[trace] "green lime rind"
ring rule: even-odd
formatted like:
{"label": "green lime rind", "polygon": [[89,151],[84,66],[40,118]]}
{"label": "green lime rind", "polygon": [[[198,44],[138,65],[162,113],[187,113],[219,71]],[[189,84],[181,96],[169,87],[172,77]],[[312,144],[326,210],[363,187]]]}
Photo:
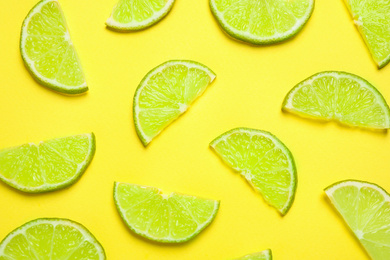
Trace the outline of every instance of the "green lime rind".
{"label": "green lime rind", "polygon": [[[57,0],[41,0],[32,8],[24,20],[22,25],[20,37],[20,52],[25,65],[28,70],[34,79],[42,85],[50,89],[63,94],[71,94],[69,95],[81,94],[89,90],[83,74],[83,83],[77,86],[72,86],[66,85],[61,83],[56,80],[49,79],[39,73],[35,67],[34,62],[28,55],[25,49],[26,41],[28,34],[28,27],[29,23],[34,15],[40,12],[43,6],[51,2],[54,2],[58,4],[60,15],[61,13],[62,24],[65,28],[68,35],[69,35],[69,30],[63,13]],[[67,39],[72,47],[71,47],[78,62],[80,65],[80,61],[71,41],[70,37]]]}
{"label": "green lime rind", "polygon": [[[219,11],[215,0],[209,0],[210,8],[214,16],[223,30],[225,32],[234,39],[248,43],[256,45],[268,45],[281,42],[288,40],[292,38],[301,31],[310,18],[313,12],[315,3],[314,0],[308,0],[309,6],[306,11],[304,16],[298,20],[298,22],[287,31],[279,35],[275,35],[267,37],[260,37],[246,31],[241,31],[229,25],[227,21],[223,18],[223,14]],[[230,1],[234,3],[239,3],[239,1]],[[245,21],[250,24],[250,21]]]}
{"label": "green lime rind", "polygon": [[259,252],[243,256],[244,257],[237,258],[234,260],[272,260],[272,251],[269,249]]}
{"label": "green lime rind", "polygon": [[[122,219],[126,225],[131,231],[140,236],[149,240],[162,243],[183,243],[192,239],[207,227],[215,218],[218,212],[220,204],[220,201],[199,198],[194,196],[172,193],[168,195],[162,194],[162,191],[157,188],[126,183],[116,182],[115,181],[113,194],[116,207]],[[161,204],[156,207],[152,207],[146,204],[150,199],[145,199],[135,203],[132,201],[127,200],[128,207],[142,207],[143,215],[137,215],[135,218],[143,223],[148,223],[149,227],[147,231],[143,231],[136,226],[140,224],[131,222],[126,214],[128,212],[129,208],[124,208],[121,204],[121,199],[119,189],[120,184],[129,187],[135,187],[151,191],[154,195],[158,195],[160,201],[164,201],[168,204],[168,208],[169,214],[169,218],[176,216],[175,220],[169,219],[169,235],[157,237],[152,235],[149,231],[151,227],[156,225],[156,217],[158,214],[156,212],[153,219],[149,219],[145,217],[146,213],[143,211],[156,209],[156,211],[161,208]],[[172,210],[173,205],[172,199],[173,197],[178,198],[191,199],[199,202],[206,201],[213,204],[213,209],[211,213],[207,212],[206,219],[199,223],[195,219],[187,205],[186,207],[180,204],[186,213],[192,220],[197,222],[197,229],[188,235],[181,237],[174,237],[170,234],[180,232],[172,228],[172,225],[177,225],[178,219],[178,213]],[[164,229],[160,225],[159,229]],[[140,197],[140,194],[136,195]],[[188,229],[188,226],[184,227]],[[192,208],[190,209],[197,210]]]}
{"label": "green lime rind", "polygon": [[[37,248],[44,251],[44,248],[39,248],[39,243],[46,244],[48,243],[43,236],[39,237],[40,241],[35,239],[32,241],[26,239],[27,233],[28,230],[42,224],[55,226],[61,225],[72,228],[73,234],[74,237],[74,230],[77,230],[81,234],[83,239],[82,243],[86,242],[94,247],[83,248],[87,250],[95,250],[97,258],[87,258],[93,260],[102,260],[106,259],[105,251],[100,243],[90,231],[80,223],[68,219],[54,218],[40,218],[28,222],[10,232],[0,243],[0,258],[9,259],[43,259],[39,257],[48,257],[48,254],[52,254],[55,250],[53,242],[54,236],[54,232],[49,241],[51,242],[51,251],[47,252],[43,255],[38,255]],[[20,235],[25,239],[19,239],[20,245],[16,244],[17,248],[10,248],[10,242]],[[79,248],[75,248],[70,254],[75,254]],[[56,259],[64,257],[60,255],[56,255]],[[66,244],[60,243],[56,245],[64,246]],[[64,253],[64,247],[59,250]],[[67,255],[67,257],[71,257],[73,255]],[[75,257],[80,257],[80,255],[76,255]],[[65,241],[69,243],[73,241]],[[10,256],[10,253],[15,255]],[[34,244],[34,250],[32,247]],[[17,255],[19,251],[20,255]],[[90,254],[91,252],[86,252]]]}
{"label": "green lime rind", "polygon": [[[118,5],[119,7],[119,2],[125,2],[122,0],[120,0],[115,7],[114,7],[110,17],[107,19],[106,24],[109,28],[120,31],[133,31],[142,30],[152,26],[153,25],[157,23],[165,17],[171,10],[175,1],[176,0],[167,0],[165,6],[161,9],[156,12],[155,10],[153,16],[141,21],[132,21],[127,23],[123,23],[114,19],[114,12],[117,11]],[[130,11],[132,10],[128,10],[126,11]]]}
{"label": "green lime rind", "polygon": [[[96,148],[96,139],[94,133],[88,133],[90,134],[85,134],[48,140],[44,142],[40,142],[38,145],[31,143],[15,147],[8,148],[0,150],[0,180],[12,187],[20,191],[28,193],[41,193],[59,190],[70,186],[79,180],[90,164],[94,156]],[[29,147],[35,147],[38,151],[42,144],[47,145],[60,157],[67,162],[72,162],[73,164],[77,164],[77,169],[70,178],[54,183],[49,183],[45,179],[42,185],[36,186],[29,186],[6,176],[5,171],[2,165],[10,165],[14,164],[17,165],[15,158],[7,159],[6,156],[9,156],[9,152],[17,151],[19,149],[27,149],[26,153],[29,153]],[[88,152],[85,155],[84,161],[77,163],[69,159],[69,155],[61,154],[53,147],[46,143],[61,140],[66,140],[67,138],[78,137],[83,137],[83,136],[87,137],[89,142]],[[42,173],[42,167],[38,167],[41,163],[38,157],[36,160],[29,158],[30,161],[28,161],[22,165],[25,167],[31,172],[31,168],[34,174],[39,171],[41,174],[34,177],[39,179],[44,178],[50,179],[54,176],[43,176]],[[25,153],[19,153],[18,161],[25,160],[28,158]],[[24,171],[21,171],[20,175]]]}
{"label": "green lime rind", "polygon": [[[297,172],[295,162],[292,154],[285,144],[280,141],[276,136],[266,131],[248,128],[235,128],[219,136],[212,141],[210,145],[223,161],[229,166],[246,178],[246,179],[256,191],[260,193],[266,202],[271,206],[277,209],[282,215],[286,215],[293,203],[297,185]],[[241,161],[242,157],[248,160],[248,155],[249,147],[244,147],[240,144],[244,152],[242,155],[236,150],[234,155],[237,162],[242,164],[241,168],[237,166],[236,167],[228,162],[227,158],[217,150],[219,144],[227,140],[229,136],[236,133],[241,134],[246,134],[251,136],[262,137],[272,142],[275,147],[267,151],[270,152],[277,148],[281,150],[286,158],[288,166],[287,168],[282,167],[276,171],[284,169],[289,172],[289,183],[288,188],[284,193],[288,192],[287,200],[285,198],[283,206],[277,206],[275,202],[276,200],[268,197],[275,194],[267,193],[255,184],[253,180],[260,176],[266,176],[267,172],[261,172],[256,176],[251,172],[255,170],[248,167],[249,161],[245,161]],[[260,162],[260,160],[266,158],[267,152],[257,161]],[[272,188],[282,188],[271,184]],[[270,170],[267,174],[277,170]]]}
{"label": "green lime rind", "polygon": [[325,192],[328,197],[355,236],[373,260],[390,259],[390,228],[389,224],[390,218],[390,194],[380,186],[373,183],[351,179],[338,182],[331,185],[325,188]]}
{"label": "green lime rind", "polygon": [[[189,68],[195,68],[203,71],[208,74],[210,78],[209,85],[215,80],[216,74],[210,69],[204,65],[200,63],[194,61],[188,60],[172,60],[165,62],[158,66],[153,69],[144,76],[137,88],[134,95],[133,102],[133,119],[136,131],[138,136],[142,143],[145,147],[158,135],[170,124],[186,111],[181,111],[180,115],[172,119],[170,123],[166,126],[161,129],[158,133],[153,136],[148,136],[144,133],[142,125],[139,118],[139,99],[141,93],[147,85],[152,76],[171,66],[179,65],[183,65]],[[204,93],[201,91],[189,105],[193,102],[200,96]]]}
{"label": "green lime rind", "polygon": [[[334,120],[344,125],[352,127],[356,127],[372,129],[390,129],[390,109],[386,101],[380,92],[370,83],[366,80],[354,74],[341,71],[324,71],[313,75],[299,83],[289,91],[284,100],[282,106],[282,110],[306,118],[324,121],[329,121]],[[338,83],[333,86],[334,93],[329,91],[330,86],[327,84],[327,93],[318,94],[312,85],[312,83],[318,80],[324,79],[330,77],[334,79],[351,81],[359,85],[360,90],[367,90],[366,95],[361,94],[358,98],[365,98],[368,92],[376,102],[371,102],[371,106],[376,106],[381,110],[373,116],[379,116],[383,117],[382,123],[378,122],[370,122],[370,116],[368,112],[373,113],[378,110],[371,107],[362,108],[360,112],[357,107],[359,99],[350,97],[347,101],[352,105],[354,110],[352,114],[357,114],[366,111],[365,116],[357,117],[358,121],[354,122],[345,120],[346,116],[350,117],[351,112],[346,110],[345,101],[337,102],[339,98],[346,98],[351,95],[352,88],[348,86],[351,90],[345,89],[345,95],[340,97],[339,93],[343,86]],[[311,90],[313,96],[307,99],[306,103],[312,103],[309,105],[301,105],[301,108],[293,104],[303,100],[295,99],[296,94],[306,87]],[[323,109],[326,108],[328,114],[324,114]]]}

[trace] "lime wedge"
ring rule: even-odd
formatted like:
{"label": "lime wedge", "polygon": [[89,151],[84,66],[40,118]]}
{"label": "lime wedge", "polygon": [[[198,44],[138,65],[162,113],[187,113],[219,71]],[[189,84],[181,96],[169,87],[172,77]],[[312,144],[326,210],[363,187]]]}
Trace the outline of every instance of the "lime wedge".
{"label": "lime wedge", "polygon": [[0,180],[20,191],[31,193],[37,193],[57,190],[69,186],[78,180],[84,172],[90,163],[95,153],[95,135],[91,133],[49,140],[38,144],[29,143],[16,147],[0,150]]}
{"label": "lime wedge", "polygon": [[259,252],[243,256],[234,260],[272,260],[272,253],[270,249],[269,249]]}
{"label": "lime wedge", "polygon": [[378,90],[368,82],[362,78],[352,74],[343,72],[329,71],[331,72],[322,72],[314,75],[303,81],[297,85],[289,92],[284,101],[282,110],[293,113],[301,116],[328,121],[335,120],[346,125],[365,128],[380,129],[386,129],[390,128],[390,110],[385,100]]}
{"label": "lime wedge", "polygon": [[29,260],[58,259],[70,259],[101,260],[106,259],[104,250],[100,244],[92,234],[82,225],[71,220],[55,218],[49,219],[42,218],[33,220],[19,227],[6,236],[0,244],[0,260],[9,260],[13,259],[20,260],[24,259]]}
{"label": "lime wedge", "polygon": [[106,25],[111,28],[118,30],[139,30],[144,29],[153,25],[159,21],[167,15],[172,8],[175,0],[120,0],[117,4],[113,9],[112,13],[108,20],[106,21]]}
{"label": "lime wedge", "polygon": [[155,68],[145,76],[139,85],[134,95],[133,108],[133,115],[135,127],[138,135],[142,142],[145,146],[166,127],[188,109],[188,108],[194,101],[198,97],[204,92],[207,87],[216,77],[215,73],[205,66],[199,63],[192,61],[186,61],[173,60],[164,63]]}
{"label": "lime wedge", "polygon": [[295,194],[297,180],[295,163],[292,154],[282,142],[269,132],[246,128],[236,128],[221,135],[211,142],[210,145],[226,164],[238,172],[247,180],[256,191],[260,193],[268,204],[274,207],[283,215],[287,213],[293,202]]}
{"label": "lime wedge", "polygon": [[63,13],[57,0],[43,0],[34,6],[25,19],[22,26],[20,42],[20,49],[23,60],[27,68],[35,79],[46,87],[56,91],[68,94],[78,94],[87,91],[88,89],[79,60],[72,42],[70,36]]}
{"label": "lime wedge", "polygon": [[325,191],[330,200],[368,253],[373,260],[386,260],[390,259],[390,197],[388,193],[378,185],[366,182],[353,180],[346,180],[334,184],[326,188]]}
{"label": "lime wedge", "polygon": [[185,242],[191,239],[197,235],[213,221],[218,211],[220,202],[218,201],[199,198],[197,197],[172,193],[168,195],[164,194],[157,188],[140,186],[132,184],[122,183],[116,182],[114,186],[114,198],[116,206],[122,218],[126,224],[134,233],[151,240],[167,243],[176,243]]}
{"label": "lime wedge", "polygon": [[374,60],[377,64],[379,68],[383,68],[390,60],[390,1],[366,0],[344,0],[347,5],[354,22],[369,49],[370,52]]}
{"label": "lime wedge", "polygon": [[259,45],[268,44],[284,41],[296,35],[308,21],[314,9],[314,0],[274,0],[270,1],[262,0],[210,0],[210,6],[213,14],[225,32],[234,38],[246,42]]}

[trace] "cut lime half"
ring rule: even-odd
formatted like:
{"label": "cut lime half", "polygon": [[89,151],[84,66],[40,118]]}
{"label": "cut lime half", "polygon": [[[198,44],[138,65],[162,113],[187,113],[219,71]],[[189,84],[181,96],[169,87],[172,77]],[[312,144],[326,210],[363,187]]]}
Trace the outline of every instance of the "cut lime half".
{"label": "cut lime half", "polygon": [[382,188],[375,184],[362,181],[352,180],[346,180],[334,184],[326,188],[325,191],[332,203],[341,215],[349,227],[366,250],[373,260],[386,260],[390,259],[390,195]]}
{"label": "cut lime half", "polygon": [[270,44],[284,41],[296,35],[308,21],[314,9],[314,0],[274,0],[270,1],[264,0],[210,0],[210,6],[213,14],[225,32],[234,38],[248,43],[260,45],[265,44]]}
{"label": "cut lime half", "polygon": [[36,260],[51,259],[55,260],[66,259],[102,260],[106,259],[105,252],[101,245],[96,239],[85,227],[78,223],[67,219],[52,218],[36,219],[25,224],[16,229],[6,236],[0,244],[0,259],[3,260]]}
{"label": "cut lime half", "polygon": [[155,68],[146,75],[141,82],[135,92],[133,103],[133,117],[136,130],[140,139],[145,146],[165,128],[186,111],[189,107],[206,89],[216,76],[214,72],[202,64],[193,61],[177,60],[173,60],[164,63]]}
{"label": "cut lime half", "polygon": [[272,253],[270,249],[269,249],[259,252],[243,256],[244,257],[237,258],[234,260],[272,260]]}
{"label": "cut lime half", "polygon": [[197,235],[213,221],[218,211],[220,203],[220,201],[204,199],[193,196],[178,194],[179,193],[163,194],[160,190],[156,188],[116,182],[114,186],[114,198],[116,206],[122,218],[128,227],[135,233],[150,240],[167,243],[176,243],[185,242],[193,238]]}
{"label": "cut lime half", "polygon": [[274,207],[283,215],[287,213],[291,206],[294,200],[297,181],[297,177],[295,163],[292,155],[288,148],[277,138],[269,132],[254,129],[244,128],[236,128],[221,135],[211,142],[210,145],[226,164],[242,175],[251,185],[256,191],[260,193],[268,204]]}
{"label": "cut lime half", "polygon": [[120,0],[117,4],[113,9],[112,14],[106,22],[107,26],[114,29],[119,30],[127,31],[138,30],[144,29],[153,25],[159,21],[167,15],[172,8],[175,0]]}
{"label": "cut lime half", "polygon": [[390,128],[390,110],[384,98],[376,88],[364,79],[358,76],[344,72],[330,71],[316,74],[296,85],[287,95],[283,103],[283,110],[300,116],[328,121],[333,120],[344,124],[350,126],[375,129],[386,129]]}
{"label": "cut lime half", "polygon": [[77,135],[45,141],[38,144],[30,143],[15,147],[0,150],[0,180],[20,191],[31,193],[37,193],[57,190],[69,186],[77,181],[85,171],[94,156],[95,150],[95,137],[93,133]]}
{"label": "cut lime half", "polygon": [[78,94],[87,91],[88,89],[80,63],[73,44],[71,40],[68,28],[61,8],[57,0],[43,0],[34,6],[25,19],[22,26],[20,41],[20,51],[24,62],[27,68],[35,79],[43,85],[53,90],[67,94]]}

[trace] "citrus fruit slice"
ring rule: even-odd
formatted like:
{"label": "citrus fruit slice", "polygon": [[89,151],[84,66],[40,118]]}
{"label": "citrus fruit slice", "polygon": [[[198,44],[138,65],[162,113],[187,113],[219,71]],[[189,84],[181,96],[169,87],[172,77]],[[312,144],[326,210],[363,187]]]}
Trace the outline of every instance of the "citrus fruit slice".
{"label": "citrus fruit slice", "polygon": [[145,146],[166,127],[188,109],[188,108],[194,101],[198,97],[204,92],[207,87],[216,77],[215,73],[205,66],[199,63],[192,61],[186,61],[172,60],[164,63],[155,68],[145,76],[139,85],[135,93],[133,103],[133,117],[136,130],[139,137]]}
{"label": "citrus fruit slice", "polygon": [[266,44],[270,44],[286,40],[296,35],[308,21],[314,9],[314,0],[275,0],[271,1],[261,0],[210,0],[210,6],[213,14],[225,32],[234,38],[246,42],[259,45]]}
{"label": "citrus fruit slice", "polygon": [[390,195],[378,185],[366,182],[354,180],[346,180],[334,184],[326,188],[325,191],[332,203],[341,215],[347,224],[371,257],[373,260],[383,260],[390,259]]}
{"label": "citrus fruit slice", "polygon": [[38,193],[61,189],[71,185],[79,179],[90,163],[95,153],[95,135],[91,133],[49,140],[38,144],[30,143],[15,147],[0,150],[0,180],[20,191],[31,193]]}
{"label": "citrus fruit slice", "polygon": [[82,225],[73,221],[67,219],[51,218],[43,218],[33,220],[19,227],[6,236],[0,244],[0,260],[19,259],[27,259],[31,260],[36,259],[77,259],[100,260],[106,259],[104,250],[100,244],[92,234]]}
{"label": "citrus fruit slice", "polygon": [[68,94],[78,94],[87,91],[88,89],[80,63],[73,44],[71,40],[68,28],[60,6],[57,0],[43,0],[34,6],[25,19],[22,26],[20,42],[20,49],[23,60],[26,66],[34,78],[43,85],[53,90]]}
{"label": "citrus fruit slice", "polygon": [[283,215],[287,213],[291,206],[294,199],[297,181],[295,163],[292,154],[284,144],[271,133],[259,130],[246,128],[236,128],[221,135],[211,142],[210,145],[221,158],[226,163],[232,168],[240,173],[251,185],[256,191],[260,193],[268,204],[274,207]]}
{"label": "citrus fruit slice", "polygon": [[379,68],[383,68],[390,60],[390,1],[366,0],[345,0],[346,5],[347,5],[355,24],[369,49],[370,52],[374,60],[377,64]]}
{"label": "citrus fruit slice", "polygon": [[185,242],[191,239],[197,235],[213,221],[218,211],[220,202],[213,200],[204,199],[192,196],[174,193],[168,194],[163,194],[160,190],[156,188],[116,182],[114,186],[114,198],[116,206],[122,218],[128,227],[135,233],[150,240],[167,243],[176,243]]}
{"label": "citrus fruit slice", "polygon": [[120,0],[114,8],[111,15],[106,22],[106,25],[111,28],[118,30],[139,30],[144,29],[153,25],[159,21],[167,15],[172,8],[175,0]]}
{"label": "citrus fruit slice", "polygon": [[297,85],[289,92],[284,101],[283,106],[283,110],[305,117],[328,121],[335,120],[341,123],[351,126],[376,129],[386,129],[390,127],[390,110],[384,98],[375,87],[361,77],[344,72],[329,71],[331,72],[322,72],[314,75],[303,81]]}
{"label": "citrus fruit slice", "polygon": [[243,256],[234,260],[272,260],[272,253],[270,249],[269,249],[259,252]]}

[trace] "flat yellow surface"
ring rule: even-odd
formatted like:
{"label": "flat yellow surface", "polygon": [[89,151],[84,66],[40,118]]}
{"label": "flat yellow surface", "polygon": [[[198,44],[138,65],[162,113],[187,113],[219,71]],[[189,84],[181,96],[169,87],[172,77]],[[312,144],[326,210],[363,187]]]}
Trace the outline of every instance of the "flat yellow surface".
{"label": "flat yellow surface", "polygon": [[[228,259],[269,248],[273,251],[274,259],[354,259],[368,259],[367,255],[326,198],[322,189],[335,182],[349,178],[373,182],[390,191],[390,138],[388,134],[348,128],[332,123],[324,124],[281,113],[281,104],[286,94],[295,84],[317,72],[328,70],[342,70],[362,76],[375,86],[390,101],[390,65],[381,70],[377,69],[341,0],[318,0],[313,14],[306,27],[292,40],[275,46],[255,47],[232,40],[220,29],[209,8],[207,0],[178,0],[166,18],[156,25],[144,31],[132,33],[119,33],[108,30],[104,24],[117,0],[98,1],[88,0],[79,1],[65,0],[60,1],[67,20],[72,38],[81,60],[90,90],[86,95],[71,97],[55,93],[39,85],[24,67],[19,50],[19,34],[23,20],[36,0],[18,1],[0,1],[1,18],[0,29],[0,113],[0,148],[93,131],[97,139],[97,151],[89,168],[76,184],[65,190],[33,196],[20,193],[0,183],[0,240],[15,228],[32,219],[43,217],[69,218],[85,225],[102,244],[109,259]],[[114,181],[119,181],[158,187],[168,192],[174,191],[222,201],[219,212],[213,223],[191,242],[174,246],[152,243],[138,237],[127,229],[115,208],[112,194]],[[295,201],[289,213],[283,218],[262,200],[240,176],[224,165],[208,146],[209,142],[222,133],[236,127],[249,127],[270,131],[287,145],[295,157],[298,173],[298,186]],[[170,126],[145,149],[139,141],[132,120],[132,99],[137,85],[149,70],[170,59],[189,59],[204,63],[217,73],[217,79],[184,115]]]}

